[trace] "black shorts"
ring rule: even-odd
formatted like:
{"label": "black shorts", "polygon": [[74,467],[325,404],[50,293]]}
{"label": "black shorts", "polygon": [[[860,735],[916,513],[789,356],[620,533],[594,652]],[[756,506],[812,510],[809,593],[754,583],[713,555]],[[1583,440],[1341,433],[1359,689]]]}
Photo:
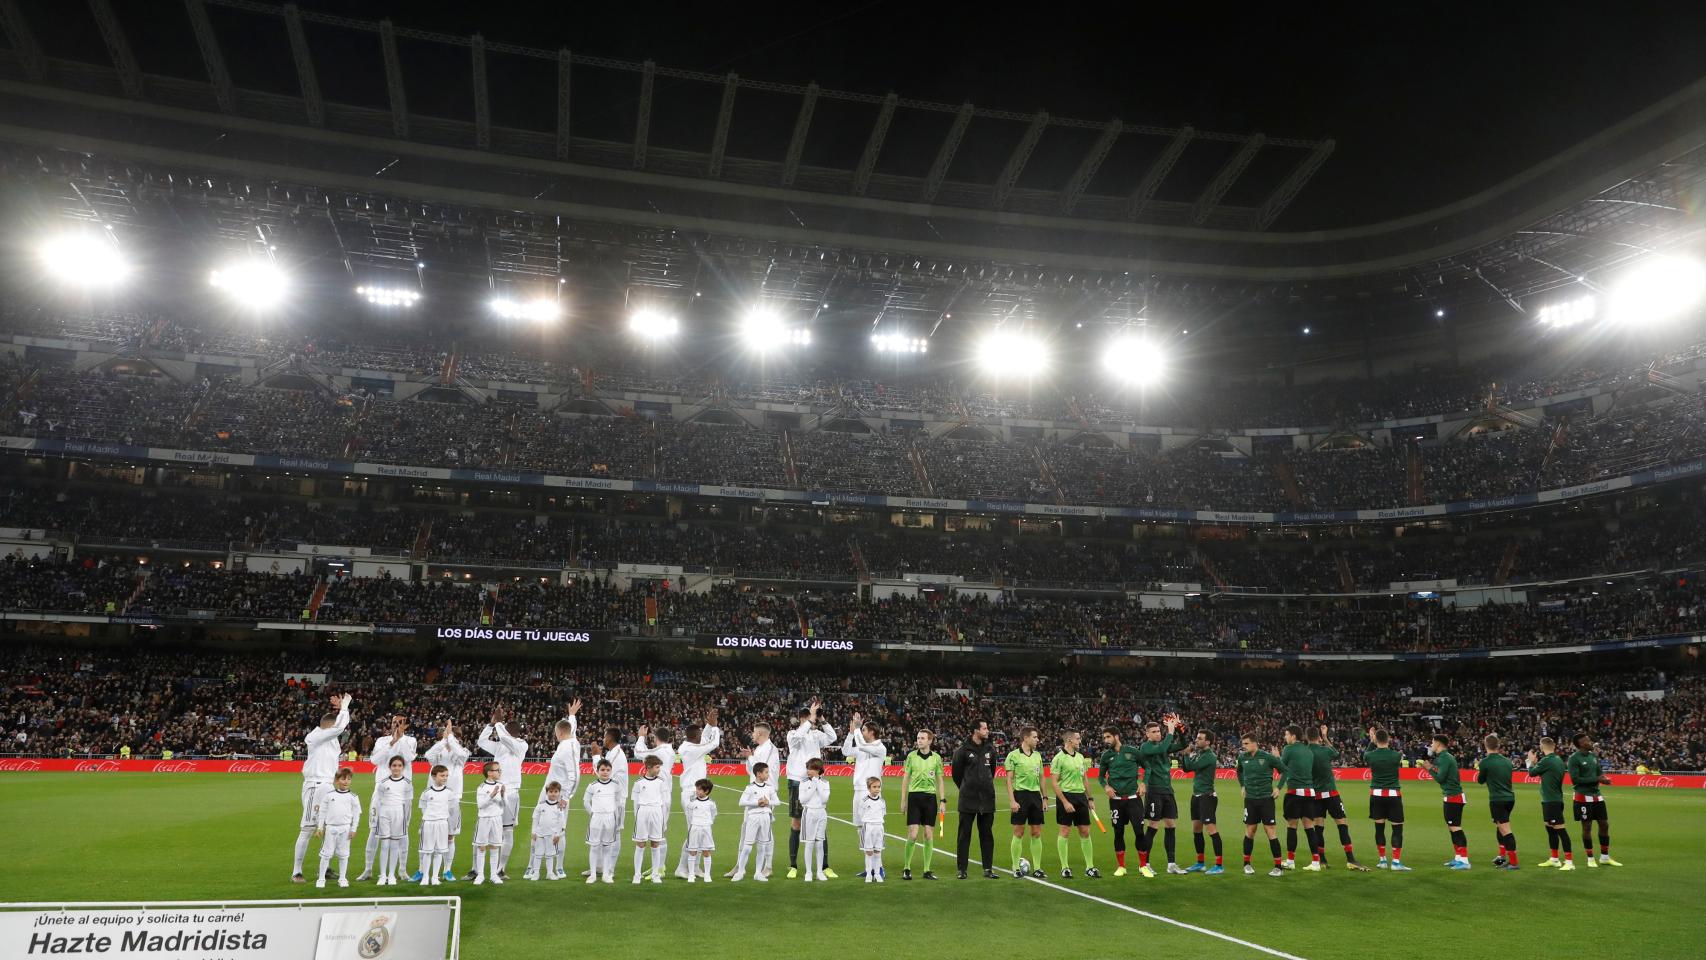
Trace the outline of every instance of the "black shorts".
{"label": "black shorts", "polygon": [[1343,820],[1348,819],[1342,796],[1336,795],[1317,798],[1317,818],[1324,817],[1336,820]]}
{"label": "black shorts", "polygon": [[1376,820],[1385,820],[1396,824],[1404,822],[1403,796],[1371,796],[1370,801],[1369,818]]}
{"label": "black shorts", "polygon": [[1489,801],[1489,810],[1492,821],[1496,824],[1508,823],[1511,819],[1511,814],[1514,807],[1514,801]]}
{"label": "black shorts", "polygon": [[1549,826],[1562,826],[1565,822],[1562,801],[1552,802],[1543,801],[1541,805],[1543,822]]}
{"label": "black shorts", "polygon": [[1192,823],[1200,822],[1205,825],[1216,823],[1218,800],[1218,795],[1210,794],[1193,794],[1191,798],[1190,810]]}
{"label": "black shorts", "polygon": [[1445,822],[1450,828],[1461,828],[1463,814],[1466,804],[1446,801],[1442,805]]}
{"label": "black shorts", "polygon": [[1135,827],[1142,818],[1142,812],[1141,800],[1135,797],[1110,799],[1109,803],[1110,813],[1110,825],[1117,827],[1123,824],[1128,824]]}
{"label": "black shorts", "polygon": [[1575,802],[1573,805],[1574,809],[1573,819],[1578,822],[1595,821],[1608,821],[1607,806],[1604,800],[1596,801]]}
{"label": "black shorts", "polygon": [[933,827],[937,824],[939,805],[936,793],[908,792],[906,804],[906,822],[908,826],[919,825]]}
{"label": "black shorts", "polygon": [[1056,798],[1055,811],[1057,824],[1065,826],[1089,826],[1092,821],[1088,796],[1083,793],[1064,793],[1064,797],[1073,804],[1073,812],[1066,812],[1060,800]]}
{"label": "black shorts", "polygon": [[1159,794],[1149,793],[1145,805],[1145,819],[1149,821],[1157,821],[1167,819],[1176,819],[1178,815],[1178,808],[1175,796],[1171,793]]}
{"label": "black shorts", "polygon": [[1243,809],[1243,823],[1247,826],[1262,824],[1272,826],[1276,824],[1274,798],[1269,797],[1255,799],[1245,798]]}
{"label": "black shorts", "polygon": [[1288,821],[1314,817],[1314,798],[1291,793],[1285,793],[1283,801],[1283,817]]}
{"label": "black shorts", "polygon": [[799,781],[788,779],[788,805],[790,819],[799,820],[803,814],[803,807],[798,795]]}
{"label": "black shorts", "polygon": [[1037,791],[1015,791],[1014,798],[1018,805],[1018,809],[1010,814],[1010,824],[1015,825],[1042,825],[1045,821],[1045,810],[1041,793]]}

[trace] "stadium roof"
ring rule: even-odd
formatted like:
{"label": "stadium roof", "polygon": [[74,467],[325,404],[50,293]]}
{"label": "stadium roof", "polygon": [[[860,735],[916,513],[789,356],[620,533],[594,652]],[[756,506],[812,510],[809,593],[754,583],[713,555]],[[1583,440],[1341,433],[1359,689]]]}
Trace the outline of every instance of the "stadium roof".
{"label": "stadium roof", "polygon": [[[1636,256],[1699,241],[1699,196],[1706,173],[1706,81],[1698,82],[1542,163],[1450,205],[1362,226],[1300,233],[1268,229],[1332,152],[1332,141],[1061,117],[855,93],[504,44],[242,0],[187,0],[184,24],[201,58],[199,77],[145,72],[118,15],[106,0],[22,11],[15,0],[0,0],[0,22],[11,46],[0,56],[0,141],[14,145],[6,166],[40,186],[42,209],[144,231],[190,231],[189,242],[293,244],[303,260],[330,258],[356,275],[430,260],[439,276],[496,280],[556,277],[627,300],[637,289],[667,297],[717,285],[881,321],[895,317],[932,328],[950,318],[1054,316],[1120,322],[1142,317],[1153,297],[1174,304],[1512,303],[1599,275]],[[530,130],[494,121],[487,63],[498,56],[536,61],[555,79],[556,127]],[[795,120],[780,156],[739,156],[729,146],[730,113],[751,96],[788,99]],[[653,108],[662,80],[714,93],[702,147],[662,146]],[[410,107],[405,66],[424,55],[468,71],[466,114],[429,117]],[[883,133],[908,114],[939,122],[943,133],[923,176],[882,172]],[[288,93],[239,87],[228,59],[270,32],[289,47],[296,72]],[[576,89],[610,89],[613,81],[633,86],[632,136],[625,141],[581,136]],[[862,148],[823,164],[807,162],[815,111],[834,102],[870,113]],[[383,80],[384,108],[347,102],[323,89],[315,66],[354,52]],[[35,35],[44,22],[91,15],[107,52],[103,63],[48,55]],[[996,176],[980,181],[956,176],[955,147],[974,125],[1004,129],[1012,147]],[[1221,144],[1216,171],[1192,202],[1158,199],[1158,189],[1182,155],[1200,144]],[[1071,177],[1054,186],[1025,185],[1027,158],[1049,138],[1078,136],[1085,146]],[[1152,142],[1155,154],[1130,192],[1098,193],[1098,168],[1129,138]],[[1257,204],[1225,200],[1256,157],[1277,152],[1291,157]]]}

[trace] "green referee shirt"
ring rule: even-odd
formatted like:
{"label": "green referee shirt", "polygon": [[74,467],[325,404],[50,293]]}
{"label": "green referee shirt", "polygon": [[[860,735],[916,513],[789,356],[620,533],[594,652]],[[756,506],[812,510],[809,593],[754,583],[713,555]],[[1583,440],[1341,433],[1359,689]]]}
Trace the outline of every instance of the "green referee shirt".
{"label": "green referee shirt", "polygon": [[1459,763],[1449,751],[1442,751],[1434,757],[1435,768],[1433,776],[1446,798],[1462,794]]}
{"label": "green referee shirt", "polygon": [[1526,771],[1529,775],[1538,777],[1540,781],[1540,798],[1542,803],[1563,803],[1562,783],[1566,770],[1564,761],[1559,755],[1553,753],[1540,756],[1534,764],[1528,767]]}
{"label": "green referee shirt", "polygon": [[1494,753],[1488,755],[1481,760],[1477,768],[1477,781],[1487,788],[1489,802],[1515,802],[1515,796],[1512,786],[1513,764],[1505,754]]}
{"label": "green referee shirt", "polygon": [[918,793],[937,794],[942,778],[944,766],[940,752],[921,753],[915,749],[906,756],[903,767],[903,778],[906,793]]}
{"label": "green referee shirt", "polygon": [[1043,761],[1040,751],[1032,751],[1028,753],[1015,749],[1008,754],[1004,762],[1014,792],[1041,792]]}
{"label": "green referee shirt", "polygon": [[1068,794],[1086,794],[1085,776],[1091,765],[1090,757],[1081,752],[1068,752],[1062,749],[1050,761],[1050,771],[1061,792]]}
{"label": "green referee shirt", "polygon": [[1396,790],[1400,788],[1400,770],[1402,766],[1402,754],[1389,747],[1374,747],[1364,752],[1364,760],[1370,771],[1370,789]]}
{"label": "green referee shirt", "polygon": [[1274,790],[1274,773],[1278,772],[1283,778],[1287,772],[1279,757],[1265,751],[1258,750],[1254,753],[1240,752],[1235,759],[1235,766],[1240,784],[1247,798],[1263,799],[1272,797]]}
{"label": "green referee shirt", "polygon": [[1192,789],[1192,795],[1213,795],[1218,758],[1212,750],[1204,750],[1181,758],[1180,765],[1181,769],[1195,773]]}

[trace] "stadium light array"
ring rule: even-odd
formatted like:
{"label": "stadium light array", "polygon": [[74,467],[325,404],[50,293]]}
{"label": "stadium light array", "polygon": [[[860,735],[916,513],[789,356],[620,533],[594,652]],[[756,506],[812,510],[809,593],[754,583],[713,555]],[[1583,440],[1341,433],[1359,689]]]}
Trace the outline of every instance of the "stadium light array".
{"label": "stadium light array", "polygon": [[1706,268],[1696,261],[1672,256],[1656,256],[1643,261],[1622,274],[1612,286],[1607,319],[1620,324],[1642,326],[1657,324],[1674,318],[1697,306],[1706,296]]}
{"label": "stadium light array", "polygon": [[404,287],[393,288],[374,286],[357,286],[356,293],[372,305],[383,307],[412,307],[422,298],[418,290]]}
{"label": "stadium light array", "polygon": [[910,337],[898,334],[878,334],[871,337],[872,348],[880,353],[913,354],[928,353],[928,338]]}
{"label": "stadium light array", "polygon": [[759,353],[766,353],[784,346],[801,347],[810,345],[812,339],[810,330],[802,327],[789,328],[778,314],[765,308],[756,308],[747,312],[741,321],[739,331],[741,339],[748,348]]}
{"label": "stadium light array", "polygon": [[660,341],[672,338],[679,332],[679,322],[676,317],[656,310],[643,309],[635,312],[629,317],[628,328],[631,334],[646,340]]}
{"label": "stadium light array", "polygon": [[1108,344],[1103,353],[1103,365],[1107,372],[1127,385],[1140,388],[1146,388],[1159,382],[1166,373],[1166,358],[1164,350],[1144,336],[1133,334],[1125,334],[1117,337]]}
{"label": "stadium light array", "polygon": [[1048,346],[1041,338],[1021,332],[996,331],[984,336],[978,345],[976,355],[979,366],[986,372],[997,377],[1030,376],[1046,371],[1049,359]]}
{"label": "stadium light array", "polygon": [[47,240],[37,251],[43,271],[52,279],[60,284],[90,288],[116,286],[130,274],[130,267],[109,234],[72,232],[57,235]]}
{"label": "stadium light array", "polygon": [[552,298],[540,297],[524,301],[500,297],[491,301],[490,307],[494,314],[503,319],[525,320],[541,323],[547,323],[558,319],[561,313],[558,301]]}
{"label": "stadium light array", "polygon": [[1593,320],[1598,314],[1598,302],[1596,296],[1586,295],[1572,300],[1549,304],[1539,309],[1536,320],[1541,324],[1557,329],[1565,328]]}
{"label": "stadium light array", "polygon": [[289,291],[290,283],[285,273],[272,262],[256,258],[234,261],[212,271],[210,278],[211,285],[226,295],[234,305],[246,310],[263,311],[274,309],[282,305]]}

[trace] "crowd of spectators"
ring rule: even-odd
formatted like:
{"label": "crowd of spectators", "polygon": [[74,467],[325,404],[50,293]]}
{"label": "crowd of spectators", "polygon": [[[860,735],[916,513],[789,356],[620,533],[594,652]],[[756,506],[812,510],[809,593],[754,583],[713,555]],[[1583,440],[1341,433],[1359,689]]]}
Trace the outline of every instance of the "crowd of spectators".
{"label": "crowd of spectators", "polygon": [[762,722],[786,730],[797,706],[821,697],[825,720],[844,730],[855,710],[876,723],[897,762],[916,728],[932,729],[944,751],[955,748],[977,717],[990,720],[998,754],[1014,744],[1023,725],[1038,726],[1045,751],[1057,749],[1062,733],[1178,713],[1191,730],[1207,730],[1224,766],[1230,763],[1240,734],[1250,732],[1272,745],[1285,723],[1327,724],[1347,764],[1356,764],[1369,725],[1386,725],[1409,761],[1420,761],[1434,732],[1451,734],[1466,767],[1479,759],[1481,734],[1496,731],[1520,754],[1541,737],[1590,733],[1607,768],[1621,773],[1639,766],[1671,772],[1706,768],[1706,676],[1646,670],[1603,671],[1585,679],[1514,675],[1495,680],[1458,676],[1375,682],[1283,676],[1261,678],[1128,676],[1077,669],[1015,675],[949,667],[888,671],[680,665],[668,666],[379,657],[356,654],[100,651],[8,644],[0,647],[0,752],[41,756],[114,756],[124,746],[137,756],[276,756],[287,749],[302,757],[302,734],[316,725],[330,692],[356,697],[347,747],[364,758],[395,712],[405,715],[415,736],[431,741],[448,718],[466,733],[479,729],[499,702],[512,713],[511,728],[540,760],[555,746],[548,730],[571,698],[583,699],[582,730],[619,727],[625,744],[641,722],[667,732],[697,721],[710,706],[720,710],[724,737],[716,759],[737,760],[750,748],[751,727]]}

